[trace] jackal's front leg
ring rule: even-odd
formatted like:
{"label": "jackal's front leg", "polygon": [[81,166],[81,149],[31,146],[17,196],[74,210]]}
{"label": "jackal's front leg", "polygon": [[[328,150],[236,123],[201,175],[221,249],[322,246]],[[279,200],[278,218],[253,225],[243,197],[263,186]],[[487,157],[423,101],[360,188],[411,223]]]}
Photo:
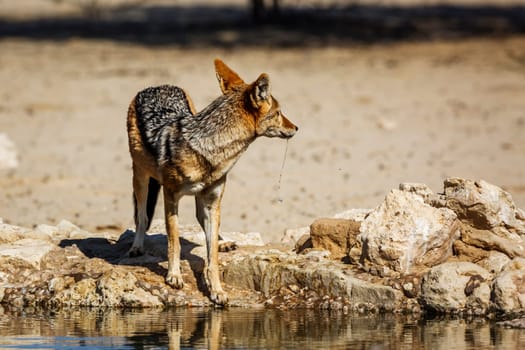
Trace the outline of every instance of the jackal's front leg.
{"label": "jackal's front leg", "polygon": [[219,271],[219,263],[218,259],[219,243],[220,213],[220,204],[224,189],[224,181],[221,181],[220,183],[204,191],[196,196],[197,218],[205,233],[207,246],[207,260],[204,272],[205,281],[210,293],[210,297],[213,302],[220,305],[225,305],[228,300],[227,294],[222,288]]}
{"label": "jackal's front leg", "polygon": [[178,289],[183,288],[183,280],[180,268],[180,258],[181,248],[179,238],[178,215],[178,204],[180,197],[177,193],[175,193],[166,186],[164,186],[164,193],[165,215],[166,227],[168,242],[168,270],[166,278],[166,282],[171,286]]}

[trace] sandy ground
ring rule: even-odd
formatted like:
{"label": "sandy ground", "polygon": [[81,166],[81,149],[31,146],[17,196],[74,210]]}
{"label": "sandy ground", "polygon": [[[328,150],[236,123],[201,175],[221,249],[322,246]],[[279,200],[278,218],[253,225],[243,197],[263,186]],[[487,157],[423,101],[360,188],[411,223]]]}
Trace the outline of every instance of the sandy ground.
{"label": "sandy ground", "polygon": [[[422,182],[440,192],[444,178],[451,176],[485,180],[509,190],[519,207],[525,207],[525,35],[501,38],[477,38],[449,41],[417,42],[301,48],[252,47],[216,48],[183,48],[175,46],[150,46],[129,42],[95,39],[38,40],[2,37],[0,46],[0,131],[14,142],[20,164],[13,170],[0,170],[0,216],[7,222],[28,226],[67,219],[89,230],[121,230],[132,225],[131,172],[125,127],[127,105],[136,92],[147,86],[169,83],[185,87],[200,110],[220,94],[213,69],[213,58],[221,57],[249,82],[265,71],[272,79],[273,95],[279,100],[289,118],[301,128],[289,144],[280,189],[278,185],[286,144],[284,140],[258,139],[231,172],[223,201],[222,228],[228,231],[260,231],[268,242],[278,240],[285,228],[308,225],[317,217],[330,215],[350,208],[375,207],[387,192],[402,182]],[[183,223],[195,223],[192,198],[181,201],[181,219]],[[163,211],[159,205],[156,216],[160,218]]]}

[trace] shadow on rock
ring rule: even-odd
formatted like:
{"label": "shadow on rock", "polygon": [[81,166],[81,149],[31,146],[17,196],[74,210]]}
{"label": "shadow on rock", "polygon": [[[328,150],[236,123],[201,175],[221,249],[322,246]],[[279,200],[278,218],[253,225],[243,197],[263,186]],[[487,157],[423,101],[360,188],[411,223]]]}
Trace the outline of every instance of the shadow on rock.
{"label": "shadow on rock", "polygon": [[[133,241],[135,232],[131,230],[127,230],[120,235],[117,241],[113,241],[109,239],[100,237],[95,237],[75,239],[64,239],[58,244],[62,248],[72,246],[76,246],[85,256],[91,259],[96,258],[102,259],[111,264],[116,265],[142,266],[159,275],[165,276],[167,272],[165,265],[167,264],[167,236],[164,234],[154,234],[146,235],[144,243],[145,254],[137,257],[129,257],[127,253],[131,246]],[[202,280],[202,272],[204,268],[204,260],[203,255],[199,252],[205,252],[205,248],[202,244],[194,242],[186,238],[180,237],[181,251],[181,261],[187,261],[198,284],[198,289],[205,294],[207,290]]]}

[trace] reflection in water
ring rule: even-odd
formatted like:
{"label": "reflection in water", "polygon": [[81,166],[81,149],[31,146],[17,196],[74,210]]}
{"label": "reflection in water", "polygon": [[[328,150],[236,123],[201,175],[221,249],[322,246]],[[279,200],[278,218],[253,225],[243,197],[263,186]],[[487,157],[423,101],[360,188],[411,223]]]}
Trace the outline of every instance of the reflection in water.
{"label": "reflection in water", "polygon": [[279,311],[230,308],[225,310],[185,309],[171,310],[66,310],[58,312],[27,310],[23,312],[11,312],[0,309],[0,348],[75,348],[79,347],[132,349],[157,348],[178,349],[182,348],[215,349],[233,348],[256,349],[330,348],[353,349],[512,349],[525,348],[525,331],[502,328],[484,320],[468,321],[461,319],[422,320],[400,315],[347,315],[325,311],[309,310]]}

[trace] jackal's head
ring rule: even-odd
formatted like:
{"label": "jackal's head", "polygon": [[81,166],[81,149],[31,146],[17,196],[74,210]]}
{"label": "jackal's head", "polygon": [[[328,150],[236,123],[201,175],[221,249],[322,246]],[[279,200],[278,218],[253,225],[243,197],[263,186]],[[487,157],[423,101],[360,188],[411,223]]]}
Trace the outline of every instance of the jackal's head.
{"label": "jackal's head", "polygon": [[285,117],[281,110],[279,103],[271,94],[270,89],[270,83],[268,75],[264,73],[259,76],[253,83],[247,84],[231,69],[226,64],[220,60],[216,58],[215,63],[216,72],[220,87],[224,94],[240,94],[244,104],[244,110],[254,121],[256,135],[261,136],[287,138],[291,138],[299,128]]}

